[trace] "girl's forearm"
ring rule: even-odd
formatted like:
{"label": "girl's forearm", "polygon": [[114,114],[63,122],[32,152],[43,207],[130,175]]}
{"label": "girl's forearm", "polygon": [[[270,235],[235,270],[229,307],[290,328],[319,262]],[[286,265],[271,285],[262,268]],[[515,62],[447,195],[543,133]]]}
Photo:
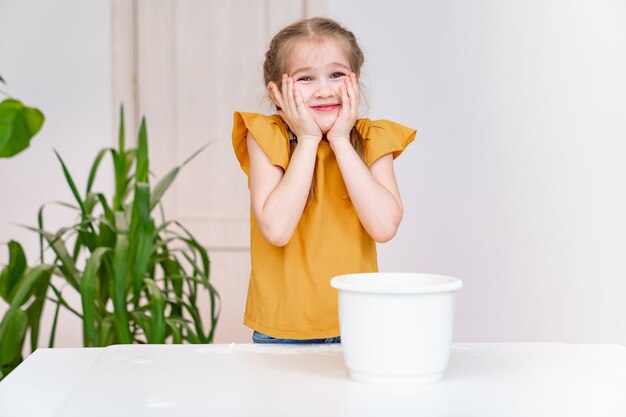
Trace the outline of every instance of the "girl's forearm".
{"label": "girl's forearm", "polygon": [[370,236],[377,242],[385,242],[390,240],[396,233],[404,212],[393,174],[392,166],[390,166],[389,179],[387,187],[377,179],[363,162],[350,143],[348,139],[331,141],[332,147],[352,203],[363,226]]}
{"label": "girl's forearm", "polygon": [[300,140],[293,153],[288,168],[280,181],[266,198],[259,213],[256,213],[262,232],[268,241],[277,246],[284,246],[289,242],[296,228],[305,207],[311,186],[318,142],[313,140]]}

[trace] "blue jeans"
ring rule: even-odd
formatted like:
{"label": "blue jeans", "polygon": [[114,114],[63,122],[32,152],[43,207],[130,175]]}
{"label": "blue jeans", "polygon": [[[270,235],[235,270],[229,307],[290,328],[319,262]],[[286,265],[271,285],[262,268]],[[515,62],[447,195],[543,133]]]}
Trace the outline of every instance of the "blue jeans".
{"label": "blue jeans", "polygon": [[341,339],[340,336],[328,338],[297,340],[299,339],[284,339],[276,338],[254,331],[252,337],[253,343],[266,344],[332,344],[341,343]]}

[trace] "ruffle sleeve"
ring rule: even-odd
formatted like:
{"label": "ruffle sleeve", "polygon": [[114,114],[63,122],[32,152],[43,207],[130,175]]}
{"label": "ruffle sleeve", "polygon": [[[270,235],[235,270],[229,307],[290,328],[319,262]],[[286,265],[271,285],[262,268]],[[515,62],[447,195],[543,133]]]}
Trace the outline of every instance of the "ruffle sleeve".
{"label": "ruffle sleeve", "polygon": [[247,132],[250,131],[257,141],[273,165],[281,167],[286,170],[289,162],[289,143],[287,131],[279,115],[268,116],[256,113],[235,112],[232,136],[232,140],[234,151],[243,171],[249,176],[249,170],[250,166],[249,157],[247,146]]}
{"label": "ruffle sleeve", "polygon": [[395,160],[404,150],[415,138],[417,133],[416,130],[394,122],[386,120],[379,120],[359,119],[356,124],[356,128],[364,139],[365,158],[367,167],[386,154],[392,153]]}

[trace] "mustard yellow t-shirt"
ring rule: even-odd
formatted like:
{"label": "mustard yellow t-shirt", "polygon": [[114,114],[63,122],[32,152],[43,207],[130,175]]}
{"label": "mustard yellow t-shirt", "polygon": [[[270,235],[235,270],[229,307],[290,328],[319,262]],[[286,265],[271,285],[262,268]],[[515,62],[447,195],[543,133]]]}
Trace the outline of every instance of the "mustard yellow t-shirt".
{"label": "mustard yellow t-shirt", "polygon": [[[244,324],[257,331],[273,337],[299,339],[327,338],[339,335],[337,290],[330,286],[331,277],[342,274],[377,271],[377,256],[375,243],[362,226],[351,202],[333,151],[327,141],[323,140],[318,145],[315,172],[316,191],[314,200],[305,209],[290,241],[283,247],[274,246],[265,239],[251,210],[250,218],[251,256],[251,270]],[[249,158],[246,141],[247,131],[251,132],[273,165],[287,169],[290,157],[289,136],[279,115],[267,116],[255,113],[235,112],[232,138],[234,150],[244,172],[249,176]],[[384,155],[392,153],[394,158],[400,155],[407,145],[415,139],[416,131],[391,121],[360,119],[355,124],[364,141],[365,161],[368,166]]]}

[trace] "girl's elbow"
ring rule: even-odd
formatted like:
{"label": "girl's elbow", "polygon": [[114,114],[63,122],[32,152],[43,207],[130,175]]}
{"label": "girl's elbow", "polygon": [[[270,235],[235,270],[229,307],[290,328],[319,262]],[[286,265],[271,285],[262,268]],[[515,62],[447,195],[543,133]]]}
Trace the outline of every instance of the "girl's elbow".
{"label": "girl's elbow", "polygon": [[263,235],[268,242],[274,246],[281,247],[285,246],[289,242],[291,238],[291,234],[287,233],[287,232],[276,227],[265,226],[265,227],[261,226],[260,228]]}
{"label": "girl's elbow", "polygon": [[396,234],[398,230],[401,219],[401,215],[396,218],[390,220],[384,224],[379,224],[370,234],[375,241],[379,243],[385,243],[391,240]]}
{"label": "girl's elbow", "polygon": [[387,228],[383,230],[379,230],[372,234],[372,238],[378,243],[385,243],[389,241],[396,235],[397,231],[397,227],[395,228]]}
{"label": "girl's elbow", "polygon": [[261,210],[255,210],[254,212],[256,220],[256,225],[266,241],[274,246],[281,247],[286,246],[293,234],[293,230],[289,230],[289,225],[284,220],[276,216],[269,216]]}
{"label": "girl's elbow", "polygon": [[280,236],[276,237],[266,238],[267,241],[274,246],[278,247],[282,247],[286,246],[290,239],[285,238]]}

